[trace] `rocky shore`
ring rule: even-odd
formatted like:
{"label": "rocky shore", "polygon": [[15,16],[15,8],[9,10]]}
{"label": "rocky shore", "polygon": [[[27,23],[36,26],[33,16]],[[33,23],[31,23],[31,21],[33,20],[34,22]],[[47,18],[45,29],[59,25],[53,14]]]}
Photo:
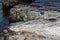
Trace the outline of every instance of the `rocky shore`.
{"label": "rocky shore", "polygon": [[[44,15],[40,15],[39,19],[29,20],[24,22],[23,20],[22,22],[20,21],[21,22],[11,23],[10,26],[9,25],[8,29],[4,30],[3,33],[5,35],[0,39],[4,40],[2,38],[3,38],[7,40],[60,40],[60,12],[54,11],[44,11]],[[4,38],[4,37],[5,37],[6,38]]]}
{"label": "rocky shore", "polygon": [[18,4],[18,5],[13,6],[10,10],[10,16],[9,17],[11,21],[18,21],[20,22],[10,23],[10,24],[7,29],[3,30],[4,31],[0,33],[0,39],[3,40],[60,40],[60,12],[58,11],[49,10],[44,8],[39,7],[35,7],[27,5]]}

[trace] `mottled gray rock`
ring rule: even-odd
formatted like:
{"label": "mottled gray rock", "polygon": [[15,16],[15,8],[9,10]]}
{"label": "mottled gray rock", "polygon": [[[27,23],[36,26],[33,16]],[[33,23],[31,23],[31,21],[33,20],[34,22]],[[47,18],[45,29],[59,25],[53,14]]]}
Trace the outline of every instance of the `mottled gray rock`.
{"label": "mottled gray rock", "polygon": [[26,5],[18,5],[14,6],[13,8],[11,8],[10,12],[10,16],[12,20],[21,20],[25,21],[29,20],[38,19],[40,16],[41,15],[39,10],[37,8]]}
{"label": "mottled gray rock", "polygon": [[[30,20],[26,22],[22,22],[12,23],[10,24],[8,32],[6,31],[8,30],[4,30],[4,32],[3,30],[4,36],[6,36],[6,39],[9,40],[60,40],[60,20],[59,16],[60,18],[59,12],[55,11],[41,11],[44,12],[44,15],[41,14],[39,19]],[[50,20],[54,20],[55,21],[52,21]],[[34,13],[34,12],[35,11],[31,12]],[[29,12],[30,12],[30,11],[29,10]],[[57,13],[57,14],[56,15],[56,13]],[[29,15],[30,15],[30,14],[29,13]],[[50,16],[49,17],[49,15],[50,15]],[[56,19],[57,20],[55,20],[55,19]]]}
{"label": "mottled gray rock", "polygon": [[10,14],[11,20],[16,21],[20,20],[25,21],[33,20],[42,18],[47,19],[56,19],[60,17],[60,12],[54,11],[49,10],[49,11],[44,9],[43,11],[42,8],[32,7],[33,6],[24,5],[18,4],[20,5],[17,5],[12,8],[11,7]]}
{"label": "mottled gray rock", "polygon": [[[9,25],[9,29],[16,32],[17,33],[16,38],[19,38],[16,40],[60,40],[60,20],[59,22],[60,18],[57,18],[56,21],[52,22],[48,20],[49,17],[45,19],[43,18],[42,18],[38,20],[33,20],[23,23],[19,24],[21,23],[18,24],[14,23],[17,25],[12,26],[14,25],[10,26]],[[11,38],[9,38],[13,36],[15,39],[15,35],[13,35],[8,38],[12,39]],[[46,17],[47,17],[47,16],[46,15]]]}

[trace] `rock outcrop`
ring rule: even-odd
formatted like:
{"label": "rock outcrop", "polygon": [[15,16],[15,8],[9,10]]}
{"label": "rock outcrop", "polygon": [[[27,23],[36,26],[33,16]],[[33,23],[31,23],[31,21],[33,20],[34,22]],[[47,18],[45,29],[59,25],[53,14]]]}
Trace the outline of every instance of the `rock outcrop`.
{"label": "rock outcrop", "polygon": [[[19,9],[18,14],[21,11],[22,14],[23,15],[22,17],[25,18],[23,17],[24,15],[27,15],[27,14],[30,15],[30,16],[26,16],[30,18],[31,17],[34,18],[35,17],[35,19],[29,19],[29,20],[27,19],[28,21],[26,21],[24,22],[24,21],[16,22],[16,23],[12,23],[9,25],[9,27],[8,27],[9,28],[3,31],[2,33],[4,33],[2,34],[3,36],[0,37],[1,40],[7,39],[6,40],[60,40],[60,12],[57,12],[57,11],[51,11],[51,10],[49,10],[47,11],[47,10],[41,11],[41,9],[39,8],[38,9],[35,9],[35,8],[31,8],[30,10],[28,10],[28,13],[26,14],[25,12],[24,13]],[[30,14],[32,10],[31,9],[34,9],[34,11],[32,12],[33,15],[30,15]],[[20,9],[24,10],[24,7]],[[29,9],[30,6],[27,7]],[[38,19],[36,17],[40,17]],[[15,6],[15,7],[18,7],[18,6]],[[40,15],[40,16],[38,16],[38,15]],[[16,9],[17,10],[18,8]],[[37,11],[40,10],[40,11]],[[34,16],[34,17],[31,16]],[[12,12],[12,13],[14,13]],[[39,12],[41,12],[39,13]],[[35,14],[35,13],[37,13]],[[37,14],[39,14],[37,15]],[[14,11],[15,12],[15,11]],[[30,12],[30,13],[29,13]],[[25,14],[24,14],[25,13]],[[28,13],[29,13],[29,14]],[[19,15],[20,16],[20,15]],[[37,15],[37,16],[36,16]]]}
{"label": "rock outcrop", "polygon": [[[60,20],[59,15],[60,17],[59,12],[53,11],[44,11],[45,13],[43,16],[41,15],[40,19],[31,20],[26,22],[19,22],[10,24],[9,29],[15,32],[17,34],[10,35],[8,38],[8,40],[60,40]],[[55,15],[55,13],[56,13],[56,14]]]}
{"label": "rock outcrop", "polygon": [[40,12],[37,8],[26,5],[18,5],[14,6],[12,9],[11,7],[10,14],[11,20],[21,20],[25,21],[33,19],[38,19],[40,15]]}
{"label": "rock outcrop", "polygon": [[[54,11],[49,11],[45,9],[38,7],[31,7],[33,6],[19,4],[20,5],[17,5],[12,8],[11,8],[10,12],[10,16],[11,20],[16,21],[21,20],[19,21],[23,20],[21,21],[27,21],[32,20],[39,19],[43,17],[45,18],[47,17],[50,18],[48,17],[52,18],[50,17],[55,18],[56,18],[60,17],[59,14],[60,12]],[[43,10],[43,11],[42,12],[42,10]],[[45,16],[46,17],[44,17],[44,16]]]}
{"label": "rock outcrop", "polygon": [[[3,30],[2,35],[4,35],[0,37],[1,40],[60,40],[60,12],[48,10],[38,7],[31,7],[33,6],[18,4],[20,5],[13,6],[14,7],[10,9],[10,16],[9,16],[12,22],[13,21],[19,21],[21,22],[11,23],[8,28],[9,29]],[[12,2],[12,5],[13,5],[15,0]],[[5,5],[9,5],[10,3],[5,2],[8,3]],[[9,1],[11,0],[7,0]]]}

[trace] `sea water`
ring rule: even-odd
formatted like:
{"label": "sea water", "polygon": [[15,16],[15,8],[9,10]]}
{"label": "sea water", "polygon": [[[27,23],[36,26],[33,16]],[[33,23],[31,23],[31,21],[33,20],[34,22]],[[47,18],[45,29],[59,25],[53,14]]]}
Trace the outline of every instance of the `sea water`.
{"label": "sea water", "polygon": [[60,0],[36,0],[30,5],[37,6],[41,6],[48,9],[59,10],[60,10]]}
{"label": "sea water", "polygon": [[6,28],[8,27],[8,20],[4,18],[6,17],[3,16],[3,11],[2,0],[0,0],[0,32],[1,32]]}

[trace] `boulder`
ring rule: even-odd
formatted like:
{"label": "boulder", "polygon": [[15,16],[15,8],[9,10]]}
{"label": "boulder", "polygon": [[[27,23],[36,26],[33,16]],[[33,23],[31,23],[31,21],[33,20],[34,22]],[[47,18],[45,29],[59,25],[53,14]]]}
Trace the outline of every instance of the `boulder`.
{"label": "boulder", "polygon": [[40,16],[40,12],[37,8],[26,5],[19,5],[21,4],[17,5],[12,8],[11,7],[10,14],[11,20],[16,21],[20,20],[25,21],[36,19],[38,19]]}
{"label": "boulder", "polygon": [[38,19],[42,18],[47,19],[51,19],[49,18],[54,19],[55,19],[60,17],[60,12],[54,11],[53,11],[46,9],[38,7],[33,7],[33,6],[18,4],[20,5],[17,5],[10,9],[10,16],[11,20],[16,21],[26,21]]}

